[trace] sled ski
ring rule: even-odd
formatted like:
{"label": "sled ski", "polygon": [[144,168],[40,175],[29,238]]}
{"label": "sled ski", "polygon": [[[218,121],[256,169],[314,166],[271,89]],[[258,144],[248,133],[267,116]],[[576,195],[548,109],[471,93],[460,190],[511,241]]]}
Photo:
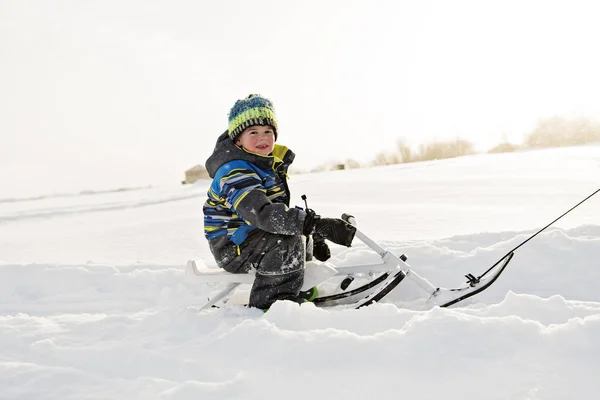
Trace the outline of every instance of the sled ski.
{"label": "sled ski", "polygon": [[510,252],[496,263],[492,267],[489,271],[490,275],[486,277],[483,276],[475,277],[471,274],[465,276],[468,280],[467,285],[461,288],[449,289],[444,289],[440,288],[434,295],[441,304],[438,305],[441,307],[448,307],[462,301],[479,293],[486,289],[493,284],[503,271],[514,256],[514,252]]}
{"label": "sled ski", "polygon": [[[383,274],[377,279],[351,291],[316,298],[311,302],[320,308],[351,309],[357,309],[378,302],[388,294],[403,280],[405,276],[401,270],[392,275],[388,273]],[[247,307],[247,304],[240,303],[231,305],[226,301],[222,304],[217,303],[223,297],[215,298],[210,299],[215,301],[216,304],[211,305],[211,308],[219,308],[233,306],[240,306]],[[204,306],[198,309],[201,310],[208,308]]]}
{"label": "sled ski", "polygon": [[[391,280],[389,280],[379,288],[368,296],[354,303],[352,303],[346,306],[342,305],[333,305],[336,309],[343,308],[354,308],[356,309],[373,304],[381,300],[394,289],[395,289],[400,282],[404,279],[406,275],[402,271],[398,271],[393,275]],[[330,307],[326,301],[321,301],[323,302],[317,303],[317,306],[322,307]]]}
{"label": "sled ski", "polygon": [[[499,260],[483,274],[477,277],[472,274],[465,275],[467,281],[464,286],[456,288],[445,288],[437,287],[418,275],[410,266],[405,255],[399,256],[381,247],[357,228],[355,237],[363,242],[381,257],[381,263],[338,267],[331,264],[312,261],[306,263],[305,280],[302,290],[324,284],[333,277],[344,278],[335,293],[317,297],[313,302],[317,307],[341,309],[364,307],[380,301],[397,287],[403,281],[410,280],[422,289],[426,295],[426,304],[430,306],[448,307],[454,305],[483,291],[493,284],[504,271],[514,255],[512,251]],[[222,289],[198,309],[201,310],[208,309],[218,304],[227,306],[230,299],[241,285],[251,285],[254,280],[254,273],[240,274],[232,274],[220,269],[202,267],[199,261],[189,260],[186,267],[186,279],[190,282],[205,284],[226,284]],[[368,282],[356,287],[352,285],[354,277],[371,278]],[[356,220],[351,216],[345,214],[341,217],[357,227]]]}

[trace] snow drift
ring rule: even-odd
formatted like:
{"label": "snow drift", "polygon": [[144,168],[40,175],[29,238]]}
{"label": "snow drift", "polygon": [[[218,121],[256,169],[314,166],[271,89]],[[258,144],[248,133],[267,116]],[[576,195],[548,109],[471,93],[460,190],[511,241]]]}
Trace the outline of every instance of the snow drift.
{"label": "snow drift", "polygon": [[[252,309],[209,310],[198,314],[194,309],[213,288],[191,285],[182,278],[186,259],[212,260],[202,233],[202,206],[208,181],[193,186],[148,188],[65,196],[44,196],[0,202],[0,392],[3,399],[241,399],[367,398],[376,394],[379,398],[448,399],[478,398],[493,399],[596,399],[600,386],[596,378],[600,357],[600,264],[600,198],[594,197],[519,250],[497,283],[459,308],[421,310],[410,308],[419,292],[404,283],[382,303],[358,310],[321,310],[309,304],[276,303],[266,314]],[[307,193],[309,205],[322,215],[337,216],[346,211],[356,216],[363,231],[397,254],[405,253],[415,271],[440,286],[457,286],[465,273],[480,273],[515,246],[599,187],[600,146],[590,146],[452,159],[377,168],[291,176],[292,197],[301,205],[300,194]],[[333,246],[333,262],[342,265],[373,261],[374,255],[359,243],[349,249]]]}

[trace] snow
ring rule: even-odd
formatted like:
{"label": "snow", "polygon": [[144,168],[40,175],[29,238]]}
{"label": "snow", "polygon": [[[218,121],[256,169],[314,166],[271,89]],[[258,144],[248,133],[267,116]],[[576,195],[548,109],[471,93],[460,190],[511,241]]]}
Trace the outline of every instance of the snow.
{"label": "snow", "polygon": [[[202,208],[208,181],[191,186],[162,187],[21,199],[4,196],[0,201],[0,399],[362,399],[366,398],[457,399],[597,399],[600,386],[597,376],[600,365],[600,193],[586,202],[518,250],[509,267],[492,287],[458,307],[419,309],[414,301],[423,293],[406,281],[385,302],[357,310],[323,310],[308,304],[277,303],[266,313],[252,309],[195,310],[215,287],[192,285],[183,278],[187,259],[202,259],[209,267],[214,265],[202,232]],[[363,231],[397,254],[405,253],[414,270],[437,285],[451,287],[464,283],[464,273],[480,273],[537,231],[600,187],[600,146],[587,146],[468,157],[387,167],[292,176],[290,183],[295,204],[302,205],[300,194],[307,193],[309,205],[322,215],[337,216],[346,211],[356,216]],[[341,266],[378,260],[361,242],[348,249],[332,245],[333,262]]]}

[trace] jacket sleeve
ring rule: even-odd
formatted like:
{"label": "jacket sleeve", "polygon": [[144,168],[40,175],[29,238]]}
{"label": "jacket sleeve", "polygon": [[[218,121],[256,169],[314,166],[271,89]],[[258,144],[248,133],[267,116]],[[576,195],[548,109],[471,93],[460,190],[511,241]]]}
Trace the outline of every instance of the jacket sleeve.
{"label": "jacket sleeve", "polygon": [[228,171],[219,178],[221,196],[225,201],[227,206],[236,214],[242,218],[249,224],[270,233],[288,235],[302,235],[304,222],[306,214],[303,210],[296,208],[288,208],[284,203],[274,203],[267,197],[265,189],[260,178],[253,169],[237,169]]}

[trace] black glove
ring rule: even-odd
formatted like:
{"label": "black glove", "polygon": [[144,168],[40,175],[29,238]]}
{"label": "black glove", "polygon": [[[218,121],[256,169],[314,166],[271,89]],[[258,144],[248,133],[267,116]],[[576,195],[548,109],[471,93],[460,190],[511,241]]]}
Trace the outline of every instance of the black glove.
{"label": "black glove", "polygon": [[322,218],[313,212],[315,211],[308,209],[304,224],[304,234],[306,235],[314,233],[337,244],[350,247],[353,239],[356,232],[356,228],[341,219],[333,218]]}
{"label": "black glove", "polygon": [[330,250],[324,239],[320,236],[315,234],[313,237],[313,256],[318,260],[322,262],[327,261],[331,256]]}
{"label": "black glove", "polygon": [[356,228],[341,219],[335,218],[321,218],[316,221],[315,228],[315,232],[324,238],[340,245],[350,247],[353,239],[356,232]]}
{"label": "black glove", "polygon": [[306,236],[312,235],[314,232],[315,225],[317,220],[320,219],[320,216],[315,214],[314,210],[310,209],[306,209],[305,211],[306,215],[304,222],[303,229],[303,234]]}

